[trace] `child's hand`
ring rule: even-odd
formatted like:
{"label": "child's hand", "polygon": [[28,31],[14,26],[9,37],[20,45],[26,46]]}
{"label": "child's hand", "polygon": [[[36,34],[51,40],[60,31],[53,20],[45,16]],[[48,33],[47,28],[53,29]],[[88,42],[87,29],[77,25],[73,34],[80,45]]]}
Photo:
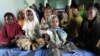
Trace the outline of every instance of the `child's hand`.
{"label": "child's hand", "polygon": [[16,42],[17,39],[15,38],[16,39],[12,39],[11,42],[12,43]]}

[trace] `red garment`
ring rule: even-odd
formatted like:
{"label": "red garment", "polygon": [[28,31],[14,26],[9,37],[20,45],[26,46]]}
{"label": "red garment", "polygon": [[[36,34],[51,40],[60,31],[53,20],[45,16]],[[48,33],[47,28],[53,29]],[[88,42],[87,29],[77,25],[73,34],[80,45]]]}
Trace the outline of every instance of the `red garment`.
{"label": "red garment", "polygon": [[13,14],[14,19],[13,17],[13,23],[12,24],[8,24],[7,25],[6,20],[5,18],[5,23],[3,27],[1,37],[0,36],[1,39],[0,40],[2,39],[2,41],[0,41],[2,44],[2,42],[5,42],[7,45],[11,40],[16,38],[17,35],[17,37],[21,35],[22,35],[22,30],[20,26],[14,16]]}
{"label": "red garment", "polygon": [[3,45],[5,45],[9,43],[8,39],[3,37],[1,29],[0,30],[0,46]]}

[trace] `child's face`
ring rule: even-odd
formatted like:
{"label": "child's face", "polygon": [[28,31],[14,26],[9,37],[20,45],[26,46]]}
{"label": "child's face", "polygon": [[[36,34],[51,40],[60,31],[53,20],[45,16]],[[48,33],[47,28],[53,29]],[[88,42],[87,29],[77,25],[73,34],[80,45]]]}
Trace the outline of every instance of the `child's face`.
{"label": "child's face", "polygon": [[72,10],[73,16],[77,16],[79,13],[78,9],[77,8],[73,8]]}
{"label": "child's face", "polygon": [[54,10],[53,13],[54,15],[58,15],[58,10]]}
{"label": "child's face", "polygon": [[40,46],[44,46],[45,44],[44,39],[42,38],[40,38],[36,40],[37,42]]}
{"label": "child's face", "polygon": [[51,14],[51,10],[49,9],[45,9],[45,12],[44,12],[46,16],[50,16]]}
{"label": "child's face", "polygon": [[96,15],[96,10],[95,9],[91,9],[87,11],[87,16],[88,20],[93,20]]}
{"label": "child's face", "polygon": [[26,12],[27,17],[29,21],[32,21],[34,18],[32,11],[31,12],[30,10]]}
{"label": "child's face", "polygon": [[59,22],[58,18],[54,16],[51,21],[51,27],[54,28],[55,28],[59,27]]}
{"label": "child's face", "polygon": [[7,25],[8,24],[12,24],[13,22],[13,17],[9,15],[5,17]]}
{"label": "child's face", "polygon": [[25,16],[23,12],[21,11],[19,11],[18,15],[19,19],[24,19]]}

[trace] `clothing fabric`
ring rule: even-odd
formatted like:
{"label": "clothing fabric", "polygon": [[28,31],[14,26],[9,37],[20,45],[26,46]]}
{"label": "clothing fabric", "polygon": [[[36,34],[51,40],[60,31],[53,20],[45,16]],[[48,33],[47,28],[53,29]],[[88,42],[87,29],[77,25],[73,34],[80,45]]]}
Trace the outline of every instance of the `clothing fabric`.
{"label": "clothing fabric", "polygon": [[[11,40],[18,38],[21,34],[22,36],[22,30],[20,26],[16,20],[13,14],[14,19],[13,17],[13,23],[11,24],[6,23],[6,19],[4,19],[5,21],[3,28],[2,28],[1,41],[5,42],[7,44],[8,44],[12,41]],[[3,40],[4,40],[5,41],[3,41]],[[3,43],[2,42],[2,44],[3,44]]]}
{"label": "clothing fabric", "polygon": [[[24,19],[20,18],[18,18],[18,22],[21,27],[22,28],[25,21],[25,18]],[[22,12],[25,17],[25,10],[26,9],[21,9],[20,11]],[[20,16],[21,16],[21,15],[20,14]]]}
{"label": "clothing fabric", "polygon": [[82,22],[82,24],[80,32],[80,36],[79,36],[81,43],[82,41],[85,46],[86,47],[90,48],[88,49],[92,49],[96,48],[96,45],[98,41],[100,38],[100,18],[98,14],[91,22],[92,23],[89,22],[87,18]]}
{"label": "clothing fabric", "polygon": [[74,18],[69,20],[68,25],[68,30],[69,36],[74,38],[78,37],[80,28],[81,26],[82,21],[83,21],[82,17],[78,15],[79,16],[74,17]]}
{"label": "clothing fabric", "polygon": [[62,19],[60,22],[61,27],[63,28],[67,27],[68,23],[68,21]]}
{"label": "clothing fabric", "polygon": [[[65,43],[66,42],[67,34],[67,33],[63,31],[63,30],[58,27],[59,28],[53,29],[52,28],[47,30],[48,35],[50,36],[51,42],[55,43],[55,45],[61,45]],[[58,35],[59,35],[59,36],[58,37]]]}
{"label": "clothing fabric", "polygon": [[[36,15],[36,12],[31,9],[27,8],[29,9],[26,9],[26,11],[29,10],[31,10],[33,14],[34,18],[31,22],[27,19],[27,15],[22,29],[23,31],[24,29],[26,37],[31,39],[31,40],[35,39],[38,34],[38,36],[41,35],[39,29],[40,29],[39,24],[39,22]],[[26,13],[25,14],[26,16]]]}
{"label": "clothing fabric", "polygon": [[[79,36],[78,46],[80,47],[88,50],[94,52],[97,56],[100,55],[99,53],[100,53],[99,45],[98,44],[100,37],[100,16],[97,14],[92,21],[89,21],[86,16],[85,19],[82,23],[82,24]],[[97,45],[98,45],[98,46],[97,47]]]}

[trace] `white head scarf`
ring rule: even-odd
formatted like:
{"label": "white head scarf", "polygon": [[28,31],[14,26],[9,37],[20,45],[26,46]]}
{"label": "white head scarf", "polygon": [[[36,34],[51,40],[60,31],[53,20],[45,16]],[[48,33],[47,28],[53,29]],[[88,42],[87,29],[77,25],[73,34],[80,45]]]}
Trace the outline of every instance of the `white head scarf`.
{"label": "white head scarf", "polygon": [[[48,23],[50,27],[50,24],[53,19],[53,17],[57,17],[57,18],[59,17],[55,15],[51,15],[48,19]],[[59,20],[59,19],[58,18],[58,20]]]}
{"label": "white head scarf", "polygon": [[[34,34],[37,34],[33,31],[36,29],[36,25],[39,25],[39,23],[38,19],[36,15],[36,12],[33,10],[29,8],[28,7],[25,11],[25,21],[22,29],[26,32],[25,33],[26,37],[30,38],[34,37]],[[31,22],[27,19],[26,11],[28,10],[32,11],[34,18]]]}
{"label": "white head scarf", "polygon": [[26,8],[25,13],[26,23],[28,21],[26,13],[27,9],[28,10],[32,11],[34,17],[33,21],[35,22],[33,23],[39,23],[39,21],[36,15],[36,13],[33,9],[29,8]]}

